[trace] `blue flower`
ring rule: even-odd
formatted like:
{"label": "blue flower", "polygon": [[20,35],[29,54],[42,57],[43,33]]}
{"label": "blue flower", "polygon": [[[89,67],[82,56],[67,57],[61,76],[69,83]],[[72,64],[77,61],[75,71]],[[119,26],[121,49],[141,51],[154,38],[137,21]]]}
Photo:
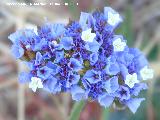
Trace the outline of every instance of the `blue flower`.
{"label": "blue flower", "polygon": [[73,46],[73,39],[70,37],[63,37],[60,42],[60,44],[62,44],[64,49],[66,50],[70,50]]}
{"label": "blue flower", "polygon": [[61,35],[65,32],[65,29],[63,24],[52,24],[51,28],[51,32],[53,35],[53,37],[57,37]]}
{"label": "blue flower", "polygon": [[46,48],[44,47],[48,45],[48,42],[43,38],[38,41],[40,42],[37,42],[35,48],[34,46],[34,51],[38,51],[44,49],[42,48]]}
{"label": "blue flower", "polygon": [[21,47],[17,45],[12,45],[11,51],[16,59],[21,58],[24,54],[24,49]]}
{"label": "blue flower", "polygon": [[133,57],[134,55],[133,62],[135,62],[136,70],[139,70],[148,65],[148,62],[146,58],[143,54],[143,53],[139,51],[141,50],[134,48],[130,48],[129,51],[129,53],[133,55]]}
{"label": "blue flower", "polygon": [[72,99],[78,101],[86,99],[99,102],[101,106],[108,107],[116,100],[115,104],[120,103],[127,106],[134,114],[144,99],[142,98],[136,98],[142,90],[148,89],[147,84],[143,80],[153,77],[153,70],[149,68],[148,62],[146,58],[139,49],[128,47],[122,35],[116,35],[114,31],[117,26],[122,22],[122,17],[110,7],[105,7],[104,12],[98,11],[91,13],[87,13],[81,12],[80,19],[79,21],[70,21],[68,25],[60,24],[55,24],[47,22],[42,26],[38,28],[37,32],[32,29],[27,29],[19,30],[12,34],[8,37],[13,43],[11,50],[15,57],[24,61],[27,65],[29,69],[29,72],[22,72],[19,76],[20,83],[24,83],[29,82],[29,87],[36,91],[37,88],[43,88],[49,92],[54,94],[64,92],[68,92],[72,94]]}
{"label": "blue flower", "polygon": [[138,71],[142,69],[143,67],[148,66],[148,62],[144,55],[142,53],[141,55],[135,58],[134,59],[133,61],[135,62],[136,70]]}
{"label": "blue flower", "polygon": [[129,100],[131,96],[130,97],[130,93],[129,88],[123,86],[120,86],[119,90],[118,88],[118,92],[117,90],[115,95],[122,101],[125,100]]}
{"label": "blue flower", "polygon": [[81,24],[82,30],[85,30],[91,27],[94,27],[96,21],[95,20],[93,16],[91,15],[93,14],[82,12],[81,13],[79,22],[80,26]]}
{"label": "blue flower", "polygon": [[85,91],[85,90],[80,87],[76,85],[71,87],[71,91],[72,99],[76,101],[79,101],[87,98]]}
{"label": "blue flower", "polygon": [[69,63],[68,64],[69,66],[72,70],[77,72],[83,68],[82,64],[81,64],[77,59],[71,58]]}
{"label": "blue flower", "polygon": [[52,69],[52,74],[54,75],[58,73],[59,73],[60,69],[60,67],[52,62],[50,61],[49,61],[46,66],[51,69]]}
{"label": "blue flower", "polygon": [[62,59],[64,58],[64,51],[56,51],[56,57],[54,62],[57,63]]}
{"label": "blue flower", "polygon": [[79,52],[74,54],[73,53],[73,58],[78,59],[76,60],[80,61],[81,64],[83,64],[83,60],[82,56]]}
{"label": "blue flower", "polygon": [[35,65],[39,65],[42,64],[43,60],[43,57],[41,53],[39,52],[36,53]]}
{"label": "blue flower", "polygon": [[81,12],[79,23],[81,26],[83,30],[87,29],[88,25],[87,24],[88,18],[90,14],[89,13]]}
{"label": "blue flower", "polygon": [[93,53],[90,55],[90,59],[91,65],[92,65],[96,63],[98,59],[98,54],[97,53]]}
{"label": "blue flower", "polygon": [[65,30],[64,25],[62,24],[55,24],[51,23],[47,23],[41,27],[40,28],[39,30],[38,28],[38,33],[41,38],[45,38],[47,41],[51,41],[51,40],[56,38],[59,37],[64,34]]}
{"label": "blue flower", "polygon": [[106,65],[106,61],[105,61],[102,59],[98,59],[98,61],[93,65],[93,69],[97,71],[100,71],[104,69]]}
{"label": "blue flower", "polygon": [[18,79],[19,77],[19,82],[23,84],[31,81],[31,74],[24,72],[22,72],[20,73]]}
{"label": "blue flower", "polygon": [[95,83],[91,83],[84,79],[83,82],[82,82],[86,90],[86,92],[88,96],[91,100],[97,100],[98,96],[102,95],[103,91],[104,91],[102,82],[100,81]]}
{"label": "blue flower", "polygon": [[46,66],[43,67],[38,69],[40,70],[37,71],[37,76],[45,80],[46,79],[51,76],[51,75],[53,71],[53,70],[49,68]]}
{"label": "blue flower", "polygon": [[93,70],[88,70],[85,74],[83,78],[90,82],[91,83],[95,83],[101,81],[101,73],[99,70],[98,72]]}
{"label": "blue flower", "polygon": [[85,48],[89,51],[94,52],[98,52],[100,45],[96,40],[93,40],[93,42],[87,42],[85,46]]}
{"label": "blue flower", "polygon": [[110,106],[112,103],[114,99],[114,97],[107,94],[102,94],[104,95],[100,95],[98,98],[98,102],[99,100],[100,105],[104,106],[105,108]]}
{"label": "blue flower", "polygon": [[127,101],[126,100],[126,104],[133,113],[135,113],[140,105],[141,102],[145,100],[144,98],[133,98],[131,99]]}
{"label": "blue flower", "polygon": [[135,84],[134,86],[130,91],[131,94],[135,96],[138,96],[141,90],[144,90],[148,88],[147,84],[145,83],[138,83],[140,84]]}
{"label": "blue flower", "polygon": [[48,79],[43,82],[44,89],[52,93],[54,93],[56,85],[57,85],[57,80],[54,76],[50,76]]}
{"label": "blue flower", "polygon": [[27,29],[23,29],[25,30],[20,30],[12,34],[8,37],[12,42],[13,43],[11,51],[12,51],[14,56],[17,58],[21,58],[24,54],[25,52],[30,51],[34,51],[34,48],[37,41],[38,38],[39,40],[39,37],[35,34],[33,30]]}
{"label": "blue flower", "polygon": [[35,34],[33,30],[27,29],[22,29],[24,30],[19,30],[14,33],[11,34],[11,36],[10,34],[8,38],[12,41],[13,44],[20,45],[22,41],[25,45],[25,43],[30,41],[32,40],[28,38],[34,38],[35,36]]}
{"label": "blue flower", "polygon": [[108,93],[112,93],[116,92],[119,88],[118,78],[119,77],[115,76],[113,77],[108,80],[106,80],[106,82],[104,84],[104,88]]}
{"label": "blue flower", "polygon": [[120,69],[120,73],[121,73],[123,79],[125,79],[128,74],[129,74],[128,71],[127,67],[123,64],[119,64]]}
{"label": "blue flower", "polygon": [[[70,23],[66,29],[65,34],[67,35],[65,36],[71,37],[80,37],[80,32],[81,34],[82,29],[79,23],[80,22],[74,21]],[[77,38],[75,38],[75,39],[76,39]]]}
{"label": "blue flower", "polygon": [[54,90],[51,92],[54,94],[58,93],[62,91],[62,83],[61,85],[60,81],[59,79],[57,83],[54,87]]}
{"label": "blue flower", "polygon": [[22,48],[25,50],[34,50],[34,49],[36,45],[36,42],[37,44],[39,40],[40,42],[40,38],[34,33],[34,30],[26,29],[22,30],[20,30],[12,34],[8,37],[12,42],[13,44]]}
{"label": "blue flower", "polygon": [[69,88],[73,85],[79,84],[78,83],[80,79],[80,75],[74,74],[71,72],[70,72],[67,79],[66,83],[66,87]]}
{"label": "blue flower", "polygon": [[105,69],[107,74],[111,75],[115,75],[119,73],[120,71],[119,64],[116,62],[112,62],[114,63],[109,62],[106,66]]}
{"label": "blue flower", "polygon": [[109,7],[104,7],[104,16],[106,17],[107,21],[108,24],[114,28],[118,26],[117,25],[123,21],[120,15],[115,11],[111,8]]}

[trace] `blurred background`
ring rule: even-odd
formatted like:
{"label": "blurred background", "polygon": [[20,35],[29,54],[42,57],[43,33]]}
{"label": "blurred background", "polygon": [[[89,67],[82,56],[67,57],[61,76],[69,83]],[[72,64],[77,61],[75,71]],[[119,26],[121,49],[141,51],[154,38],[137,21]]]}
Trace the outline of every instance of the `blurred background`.
{"label": "blurred background", "polygon": [[[106,110],[101,107],[95,102],[91,102],[87,103],[85,107],[81,113],[80,120],[160,120],[160,101],[159,103],[160,97],[160,0],[16,0],[1,0],[0,3],[0,120],[67,120],[74,102],[71,99],[69,94],[52,95],[46,92],[41,90],[35,93],[32,92],[28,87],[28,85],[20,85],[18,82],[18,73],[27,69],[20,61],[16,61],[11,54],[10,50],[11,44],[7,37],[10,34],[18,29],[25,28],[36,28],[35,26],[44,24],[46,17],[48,21],[62,23],[68,23],[69,19],[79,20],[80,11],[90,12],[96,9],[96,8],[103,9],[104,6],[110,6],[119,12],[124,17],[124,21],[122,25],[116,30],[117,34],[123,34],[127,40],[128,45],[131,47],[136,47],[142,50],[149,60],[151,65],[155,72],[155,76],[153,80],[149,81],[149,90],[141,93],[146,99],[141,105],[137,112],[133,115],[128,109],[124,110],[115,110],[112,108]],[[17,2],[22,3],[33,4],[28,6],[12,5],[6,4],[10,2]],[[42,2],[47,3],[52,3],[52,5],[33,5],[35,2],[38,3]],[[60,3],[60,5],[53,5],[56,3]],[[69,5],[65,5],[66,2]]]}

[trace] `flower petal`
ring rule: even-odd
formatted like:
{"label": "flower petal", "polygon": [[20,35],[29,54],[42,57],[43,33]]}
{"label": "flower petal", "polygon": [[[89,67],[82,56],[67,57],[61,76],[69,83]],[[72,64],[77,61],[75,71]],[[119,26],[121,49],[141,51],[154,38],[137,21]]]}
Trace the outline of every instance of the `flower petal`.
{"label": "flower petal", "polygon": [[83,100],[81,99],[86,99],[87,96],[86,95],[84,90],[80,87],[76,85],[71,88],[72,99],[78,101]]}
{"label": "flower petal", "polygon": [[100,45],[95,39],[93,42],[90,42],[86,43],[85,48],[89,51],[94,52],[98,52]]}
{"label": "flower petal", "polygon": [[73,39],[70,37],[63,37],[60,42],[60,44],[62,44],[64,49],[66,50],[70,50],[72,48],[73,44]]}
{"label": "flower petal", "polygon": [[114,97],[104,94],[105,95],[102,95],[98,97],[98,102],[99,100],[100,105],[104,106],[105,108],[110,106],[112,103],[114,99]]}
{"label": "flower petal", "polygon": [[30,82],[31,78],[31,75],[30,74],[25,72],[21,72],[19,75],[19,82],[23,84],[29,82]]}
{"label": "flower petal", "polygon": [[24,49],[21,47],[16,45],[12,45],[12,46],[11,50],[13,54],[16,59],[21,58],[24,54]]}
{"label": "flower petal", "polygon": [[143,98],[134,98],[129,100],[126,102],[126,104],[133,113],[135,113],[140,105],[142,101],[146,100]]}

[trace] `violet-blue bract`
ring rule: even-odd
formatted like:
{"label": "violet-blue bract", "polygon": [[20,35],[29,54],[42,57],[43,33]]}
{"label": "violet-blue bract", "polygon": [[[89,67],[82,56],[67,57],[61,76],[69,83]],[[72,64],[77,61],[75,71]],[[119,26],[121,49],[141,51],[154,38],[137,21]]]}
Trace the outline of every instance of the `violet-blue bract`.
{"label": "violet-blue bract", "polygon": [[19,30],[8,37],[12,42],[12,52],[15,58],[25,61],[29,68],[28,72],[23,71],[19,76],[19,81],[22,83],[29,83],[31,88],[35,91],[42,88],[47,91],[54,94],[64,92],[70,92],[73,99],[77,101],[84,100],[98,101],[103,107],[109,107],[112,103],[119,104],[126,106],[134,113],[136,112],[144,98],[138,98],[139,93],[143,90],[147,89],[147,85],[145,80],[153,78],[153,71],[150,67],[146,58],[137,48],[128,48],[126,41],[122,35],[115,35],[115,30],[123,20],[121,16],[116,11],[109,7],[105,7],[103,11],[96,11],[92,13],[87,13],[81,12],[80,19],[79,21],[71,21],[67,25],[50,23],[48,22],[38,28],[37,33],[30,29]]}

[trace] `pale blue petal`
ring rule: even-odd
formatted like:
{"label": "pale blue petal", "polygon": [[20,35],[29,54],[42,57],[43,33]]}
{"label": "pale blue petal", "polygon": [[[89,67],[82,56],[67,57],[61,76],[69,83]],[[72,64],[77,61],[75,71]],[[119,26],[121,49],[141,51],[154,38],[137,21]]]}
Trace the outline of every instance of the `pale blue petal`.
{"label": "pale blue petal", "polygon": [[21,58],[24,54],[24,49],[21,47],[16,45],[12,45],[11,51],[16,59]]}
{"label": "pale blue petal", "polygon": [[47,67],[52,69],[53,70],[52,74],[54,75],[58,73],[60,69],[60,67],[52,62],[50,60],[47,64]]}
{"label": "pale blue petal", "polygon": [[114,93],[117,89],[118,91],[119,86],[118,82],[118,78],[119,77],[115,76],[111,78],[105,82],[104,87],[108,93]]}
{"label": "pale blue petal", "polygon": [[57,83],[57,79],[54,77],[52,76],[50,77],[43,83],[44,87],[44,89],[50,92],[53,92]]}
{"label": "pale blue petal", "polygon": [[30,74],[25,72],[22,72],[20,73],[18,79],[19,77],[19,82],[22,83],[22,84],[27,83],[31,81],[31,75]]}
{"label": "pale blue petal", "polygon": [[134,113],[136,112],[141,103],[141,102],[145,100],[144,98],[135,98],[128,100],[126,103],[126,104],[130,110]]}
{"label": "pale blue petal", "polygon": [[81,26],[84,31],[87,27],[87,21],[90,14],[89,13],[81,12],[79,23]]}
{"label": "pale blue petal", "polygon": [[10,34],[8,38],[13,42],[11,43],[18,45],[19,43],[19,39],[22,35],[22,31],[20,30],[19,30],[14,33],[11,34],[11,36]]}
{"label": "pale blue petal", "polygon": [[72,99],[76,101],[79,101],[83,99],[86,99],[87,95],[86,97],[85,91],[86,90],[84,90],[80,87],[76,85],[72,87],[71,88]]}
{"label": "pale blue petal", "polygon": [[122,77],[124,78],[122,79],[126,79],[126,77],[128,74],[128,70],[126,66],[122,64],[119,64]]}
{"label": "pale blue petal", "polygon": [[95,39],[93,42],[87,42],[85,46],[85,47],[88,51],[95,52],[95,53],[98,52],[100,45]]}
{"label": "pale blue petal", "polygon": [[137,83],[139,84],[135,84],[133,88],[130,90],[131,94],[136,95],[134,96],[138,96],[141,90],[144,90],[148,88],[147,84],[145,83]]}
{"label": "pale blue petal", "polygon": [[72,58],[71,58],[69,64],[70,68],[71,68],[75,71],[77,72],[78,71],[82,69],[83,67],[81,63],[79,63],[81,62],[76,59]]}
{"label": "pale blue petal", "polygon": [[64,59],[64,51],[58,51],[60,52],[56,52],[56,58],[54,62],[56,63],[59,62],[63,57]]}
{"label": "pale blue petal", "polygon": [[37,65],[41,64],[42,60],[42,54],[39,52],[37,52],[36,55],[35,65]]}
{"label": "pale blue petal", "polygon": [[64,49],[66,50],[70,50],[73,46],[73,39],[70,37],[63,37],[60,42],[60,44],[62,44]]}
{"label": "pale blue petal", "polygon": [[[85,73],[84,78],[85,79],[86,79],[91,83],[98,83],[96,82],[101,81],[101,78],[100,73],[102,72],[98,71],[98,72],[93,70],[89,70]],[[94,77],[97,76],[97,78]]]}
{"label": "pale blue petal", "polygon": [[60,83],[57,83],[54,88],[54,89],[52,93],[55,94],[61,92],[61,87]]}
{"label": "pale blue petal", "polygon": [[63,24],[51,24],[51,29],[52,37],[56,38],[57,37],[61,35],[65,32],[65,28]]}
{"label": "pale blue petal", "polygon": [[52,75],[53,71],[52,69],[47,67],[48,66],[45,66],[41,68],[37,71],[37,76],[45,80],[46,79]]}
{"label": "pale blue petal", "polygon": [[98,59],[98,54],[97,53],[93,53],[90,55],[90,59],[91,65],[92,65],[96,63]]}
{"label": "pale blue petal", "polygon": [[111,7],[104,7],[104,14],[107,19],[108,19],[108,12],[115,13],[115,9],[114,11]]}
{"label": "pale blue petal", "polygon": [[119,87],[118,81],[118,77],[116,76],[115,76],[111,78],[110,81],[110,87],[112,92],[115,92]]}
{"label": "pale blue petal", "polygon": [[104,106],[105,108],[110,106],[112,103],[114,99],[115,98],[106,94],[105,94],[100,96],[99,95],[98,100],[101,106]]}
{"label": "pale blue petal", "polygon": [[106,67],[105,69],[107,74],[111,75],[115,75],[120,72],[120,69],[118,64],[116,63],[109,63]]}
{"label": "pale blue petal", "polygon": [[72,84],[77,84],[78,83],[80,79],[80,75],[73,75],[74,79],[73,77]]}
{"label": "pale blue petal", "polygon": [[46,46],[48,44],[46,40],[43,38],[37,43],[36,44],[33,49],[35,51],[42,50],[43,46]]}

